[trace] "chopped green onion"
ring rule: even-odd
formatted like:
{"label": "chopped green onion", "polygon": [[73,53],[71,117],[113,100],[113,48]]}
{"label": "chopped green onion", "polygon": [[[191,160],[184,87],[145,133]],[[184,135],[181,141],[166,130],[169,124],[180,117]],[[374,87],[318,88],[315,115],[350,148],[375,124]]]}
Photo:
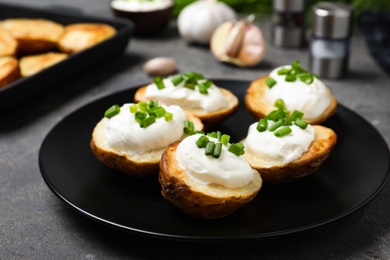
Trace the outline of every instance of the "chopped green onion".
{"label": "chopped green onion", "polygon": [[265,84],[270,88],[271,88],[277,83],[276,80],[272,79],[274,78],[269,77],[265,80]]}
{"label": "chopped green onion", "polygon": [[202,94],[208,94],[208,87],[204,84],[202,83],[198,85],[199,92]]}
{"label": "chopped green onion", "polygon": [[220,143],[221,139],[222,133],[219,131],[215,132],[217,133],[217,139]]}
{"label": "chopped green onion", "polygon": [[154,82],[159,90],[164,89],[165,87],[165,86],[161,77],[160,76],[156,76],[154,79]]}
{"label": "chopped green onion", "polygon": [[282,128],[281,128],[275,131],[274,134],[277,137],[282,137],[286,135],[287,135],[292,132],[291,128],[287,126]]}
{"label": "chopped green onion", "polygon": [[206,136],[202,135],[196,142],[197,147],[200,148],[205,148],[206,146],[209,141],[209,140]]}
{"label": "chopped green onion", "polygon": [[284,123],[282,119],[279,120],[275,123],[272,125],[268,127],[268,130],[272,132],[279,128],[280,127],[284,125]]}
{"label": "chopped green onion", "polygon": [[272,121],[277,121],[282,118],[285,118],[287,115],[286,111],[283,110],[278,108],[277,110],[274,110],[269,113],[266,118]]}
{"label": "chopped green onion", "polygon": [[226,146],[229,142],[230,138],[230,136],[226,134],[224,134],[221,136],[221,140],[220,140],[222,144]]}
{"label": "chopped green onion", "polygon": [[204,78],[203,74],[202,74],[195,72],[188,72],[184,74],[184,75],[190,79],[198,80],[203,79],[204,79]]}
{"label": "chopped green onion", "polygon": [[169,112],[165,112],[164,117],[165,121],[168,122],[172,120],[173,116],[173,114]]}
{"label": "chopped green onion", "polygon": [[153,108],[158,106],[158,101],[156,100],[150,100],[148,103],[149,108]]}
{"label": "chopped green onion", "polygon": [[147,111],[149,115],[153,115],[158,118],[163,117],[166,112],[164,108],[165,107],[159,106],[151,108]]}
{"label": "chopped green onion", "polygon": [[304,115],[305,114],[300,111],[296,110],[294,110],[290,117],[291,120],[294,121],[299,118],[302,119]]}
{"label": "chopped green onion", "polygon": [[104,114],[104,117],[109,118],[113,117],[114,116],[120,112],[120,108],[118,104],[114,105],[107,109]]}
{"label": "chopped green onion", "polygon": [[184,126],[183,131],[184,133],[189,134],[193,132],[194,130],[194,126],[193,122],[189,121],[190,120],[185,120],[184,122]]}
{"label": "chopped green onion", "polygon": [[134,104],[130,105],[130,113],[134,114],[138,111],[137,104]]}
{"label": "chopped green onion", "polygon": [[212,132],[207,135],[214,138],[217,138],[217,133],[216,132]]}
{"label": "chopped green onion", "polygon": [[221,156],[222,148],[222,143],[216,143],[215,146],[213,153],[213,157],[215,158],[219,158]]}
{"label": "chopped green onion", "polygon": [[137,111],[139,112],[136,112],[135,117],[136,122],[137,122],[141,125],[143,121],[147,116],[147,113],[141,111]]}
{"label": "chopped green onion", "polygon": [[259,132],[263,132],[267,130],[268,124],[268,120],[265,118],[259,120],[256,128]]}
{"label": "chopped green onion", "polygon": [[274,106],[280,109],[284,110],[286,109],[284,101],[281,99],[277,99],[274,105]]}
{"label": "chopped green onion", "polygon": [[243,155],[245,152],[243,148],[243,145],[239,145],[242,143],[234,143],[236,144],[231,144],[228,149],[228,151],[236,155],[237,156]]}
{"label": "chopped green onion", "polygon": [[205,149],[205,155],[212,155],[214,154],[215,144],[213,141],[209,141],[206,146]]}
{"label": "chopped green onion", "polygon": [[280,75],[285,75],[289,73],[290,69],[285,68],[281,68],[283,69],[278,70],[277,74]]}
{"label": "chopped green onion", "polygon": [[296,80],[296,75],[290,74],[288,74],[287,76],[286,74],[285,81],[290,82],[295,82]]}
{"label": "chopped green onion", "polygon": [[174,75],[171,79],[171,81],[175,87],[176,86],[178,85],[185,79],[181,76],[183,75],[178,74],[176,75]]}
{"label": "chopped green onion", "polygon": [[195,85],[196,87],[197,83],[195,80],[193,80],[190,79],[186,81],[184,85],[184,87],[188,88],[192,90],[195,90]]}
{"label": "chopped green onion", "polygon": [[147,117],[143,120],[141,121],[143,122],[139,125],[143,128],[147,128],[146,127],[152,124],[156,121],[156,117],[153,115],[151,115]]}
{"label": "chopped green onion", "polygon": [[294,122],[294,124],[301,128],[302,129],[306,129],[308,124],[308,123],[300,118],[297,118]]}
{"label": "chopped green onion", "polygon": [[147,102],[142,102],[144,101],[138,103],[138,107],[140,111],[147,111],[149,107]]}

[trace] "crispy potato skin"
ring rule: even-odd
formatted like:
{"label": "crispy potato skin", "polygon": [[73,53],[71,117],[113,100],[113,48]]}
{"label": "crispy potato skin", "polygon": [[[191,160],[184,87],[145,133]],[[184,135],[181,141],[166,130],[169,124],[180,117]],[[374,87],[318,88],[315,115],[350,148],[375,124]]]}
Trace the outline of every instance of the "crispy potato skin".
{"label": "crispy potato skin", "polygon": [[19,62],[22,76],[25,77],[30,76],[57,63],[67,58],[69,54],[63,53],[51,52],[47,52],[47,53],[32,55],[21,57]]}
{"label": "crispy potato skin", "polygon": [[13,57],[0,57],[0,88],[1,88],[7,85],[20,78],[21,77],[19,63],[17,59]]}
{"label": "crispy potato skin", "polygon": [[0,57],[12,56],[16,58],[18,46],[18,43],[8,32],[1,28],[1,25],[0,28]]}
{"label": "crispy potato skin", "polygon": [[335,146],[337,142],[337,135],[332,129],[322,126],[316,125],[314,126],[315,132],[315,139],[306,152],[298,159],[286,164],[281,164],[275,163],[270,167],[264,167],[267,162],[263,159],[258,157],[247,150],[244,155],[251,166],[259,172],[265,183],[276,183],[289,182],[301,179],[306,176],[318,170],[319,168],[328,157]]}
{"label": "crispy potato skin", "polygon": [[[265,117],[273,110],[275,110],[275,106],[264,98],[266,89],[269,87],[265,84],[265,80],[269,77],[268,75],[261,78],[255,80],[251,82],[250,86],[248,88],[244,99],[247,109],[251,114],[254,118],[258,120]],[[332,96],[331,91],[327,89],[329,94],[331,97],[331,102],[327,108],[322,115],[316,118],[310,119],[304,119],[309,123],[313,125],[320,124],[324,122],[331,116],[336,112],[337,106],[337,102],[336,98]]]}
{"label": "crispy potato skin", "polygon": [[163,153],[160,163],[159,181],[161,186],[161,192],[163,197],[185,213],[196,218],[205,219],[218,219],[226,216],[248,203],[256,197],[262,185],[262,180],[259,174],[254,169],[254,180],[246,186],[238,188],[227,188],[217,184],[205,185],[199,184],[191,180],[184,171],[177,163],[175,156],[177,146],[181,142],[175,142],[169,146],[167,150]]}
{"label": "crispy potato skin", "polygon": [[72,24],[65,26],[65,31],[63,35],[58,42],[58,48],[64,52],[69,54],[76,53],[83,50],[93,46],[108,38],[113,36],[116,32],[115,28],[107,24],[95,23],[78,23],[76,24]]}
{"label": "crispy potato skin", "polygon": [[[211,112],[207,112],[199,108],[191,108],[182,106],[182,108],[186,110],[191,112],[201,119],[206,129],[208,129],[216,125],[235,113],[237,111],[239,103],[238,99],[232,92],[228,90],[223,88],[219,88],[222,93],[228,101],[229,105],[228,107],[217,111]],[[149,101],[145,96],[146,86],[143,86],[136,91],[134,98],[135,102],[144,101]]]}
{"label": "crispy potato skin", "polygon": [[[166,148],[156,149],[141,155],[134,155],[126,154],[113,150],[106,145],[104,130],[103,119],[97,123],[92,133],[92,137],[90,141],[90,148],[95,157],[104,164],[109,167],[129,175],[136,177],[143,177],[153,175],[157,175],[159,171],[159,164],[162,154]],[[199,119],[187,111],[186,114],[187,118],[193,122],[196,130],[203,130],[203,125]]]}
{"label": "crispy potato skin", "polygon": [[13,19],[7,19],[0,22],[0,27],[7,32],[14,38],[18,41],[18,53],[30,54],[49,51],[55,48],[58,41],[64,32],[64,26],[51,20],[41,19],[11,18]]}

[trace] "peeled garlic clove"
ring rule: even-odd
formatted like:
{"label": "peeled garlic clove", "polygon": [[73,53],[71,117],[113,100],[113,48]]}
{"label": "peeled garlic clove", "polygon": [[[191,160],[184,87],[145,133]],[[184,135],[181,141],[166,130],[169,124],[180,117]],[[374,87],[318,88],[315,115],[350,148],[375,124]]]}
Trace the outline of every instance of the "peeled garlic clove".
{"label": "peeled garlic clove", "polygon": [[143,68],[145,73],[155,76],[163,76],[173,74],[176,70],[176,63],[174,59],[166,57],[158,57],[150,60],[145,63]]}
{"label": "peeled garlic clove", "polygon": [[219,61],[234,64],[241,67],[249,67],[254,66],[260,63],[264,56],[266,48],[266,44],[260,29],[247,20],[241,20],[237,22],[226,22],[217,28],[213,33],[210,44],[211,50],[214,55]]}

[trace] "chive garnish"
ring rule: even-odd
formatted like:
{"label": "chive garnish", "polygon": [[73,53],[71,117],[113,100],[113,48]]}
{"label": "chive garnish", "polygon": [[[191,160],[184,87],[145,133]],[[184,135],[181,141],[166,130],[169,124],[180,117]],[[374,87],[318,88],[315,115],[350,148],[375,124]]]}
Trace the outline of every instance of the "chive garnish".
{"label": "chive garnish", "polygon": [[243,155],[245,153],[243,145],[240,143],[234,143],[236,144],[231,144],[228,149],[228,151],[236,155],[237,156]]}
{"label": "chive garnish", "polygon": [[183,75],[178,74],[173,76],[172,75],[171,81],[175,87],[176,86],[178,85],[185,79],[181,76]]}
{"label": "chive garnish", "polygon": [[259,120],[256,128],[259,132],[263,132],[267,130],[268,126],[268,120],[265,118]]}
{"label": "chive garnish", "polygon": [[120,108],[119,105],[116,104],[112,106],[105,111],[104,115],[105,116],[103,117],[110,118],[114,116],[120,112]]}
{"label": "chive garnish", "polygon": [[156,76],[154,79],[154,82],[159,90],[164,89],[165,87],[165,86],[161,77],[160,76]]}
{"label": "chive garnish", "polygon": [[135,114],[138,110],[137,104],[134,104],[130,105],[130,113]]}
{"label": "chive garnish", "polygon": [[194,130],[194,126],[193,122],[189,120],[185,120],[184,122],[184,126],[183,131],[184,133],[189,134],[193,132]]}
{"label": "chive garnish", "polygon": [[135,114],[135,118],[136,122],[137,122],[141,125],[143,121],[147,116],[147,113],[145,112],[139,111]]}
{"label": "chive garnish", "polygon": [[167,112],[164,114],[164,118],[166,122],[168,122],[172,120],[173,116],[173,114],[169,112]]}
{"label": "chive garnish", "polygon": [[149,107],[147,102],[142,102],[144,101],[138,103],[138,107],[140,111],[147,111]]}
{"label": "chive garnish", "polygon": [[212,141],[208,141],[208,142],[205,148],[205,155],[213,155],[214,153],[215,146],[215,142]]}
{"label": "chive garnish", "polygon": [[294,122],[294,124],[301,128],[302,129],[306,129],[308,124],[308,123],[300,118],[297,118]]}
{"label": "chive garnish", "polygon": [[291,128],[287,126],[282,128],[281,128],[275,131],[274,134],[277,137],[282,137],[286,135],[287,135],[292,132]]}
{"label": "chive garnish", "polygon": [[219,158],[221,156],[222,148],[222,143],[216,143],[215,146],[213,153],[213,157],[215,158]]}
{"label": "chive garnish", "polygon": [[205,148],[206,146],[209,141],[209,140],[206,136],[202,135],[196,142],[197,147],[200,148]]}
{"label": "chive garnish", "polygon": [[140,128],[145,128],[150,125],[152,124],[156,121],[156,117],[153,115],[151,115],[143,119],[140,125],[142,127]]}
{"label": "chive garnish", "polygon": [[269,77],[265,80],[265,84],[270,88],[271,88],[277,83],[276,80],[272,79],[274,78]]}
{"label": "chive garnish", "polygon": [[224,134],[221,136],[221,140],[220,140],[222,144],[226,146],[229,142],[230,140],[230,136],[226,134]]}
{"label": "chive garnish", "polygon": [[283,68],[277,71],[278,76],[279,75],[285,75],[285,81],[288,82],[295,82],[298,78],[303,82],[309,85],[314,81],[314,78],[318,78],[318,76],[314,74],[308,72],[301,67],[300,66],[300,62],[296,60],[292,63],[291,68]]}
{"label": "chive garnish", "polygon": [[297,110],[294,110],[290,117],[291,120],[294,121],[299,118],[302,119],[304,114],[301,112]]}
{"label": "chive garnish", "polygon": [[269,125],[268,130],[272,132],[276,130],[278,128],[284,125],[284,123],[282,119],[279,119],[279,120],[270,126]]}
{"label": "chive garnish", "polygon": [[212,133],[208,133],[208,136],[215,138],[217,138],[217,133],[215,132],[210,132]]}

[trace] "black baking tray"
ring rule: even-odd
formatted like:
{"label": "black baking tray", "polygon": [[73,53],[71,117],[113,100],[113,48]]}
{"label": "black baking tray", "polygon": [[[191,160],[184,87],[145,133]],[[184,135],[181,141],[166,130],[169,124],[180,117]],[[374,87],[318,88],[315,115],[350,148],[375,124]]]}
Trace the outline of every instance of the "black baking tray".
{"label": "black baking tray", "polygon": [[52,20],[65,25],[75,23],[105,23],[110,25],[117,29],[117,33],[112,37],[98,44],[78,53],[70,55],[67,59],[56,64],[29,77],[22,78],[0,89],[0,114],[13,108],[22,105],[29,99],[36,97],[41,94],[57,88],[64,83],[86,71],[91,69],[121,54],[126,48],[133,34],[134,29],[134,25],[131,21],[117,18],[113,19],[85,15],[81,10],[77,9],[60,6],[50,6],[41,8],[19,5],[0,3],[0,20],[8,18],[40,18]]}

